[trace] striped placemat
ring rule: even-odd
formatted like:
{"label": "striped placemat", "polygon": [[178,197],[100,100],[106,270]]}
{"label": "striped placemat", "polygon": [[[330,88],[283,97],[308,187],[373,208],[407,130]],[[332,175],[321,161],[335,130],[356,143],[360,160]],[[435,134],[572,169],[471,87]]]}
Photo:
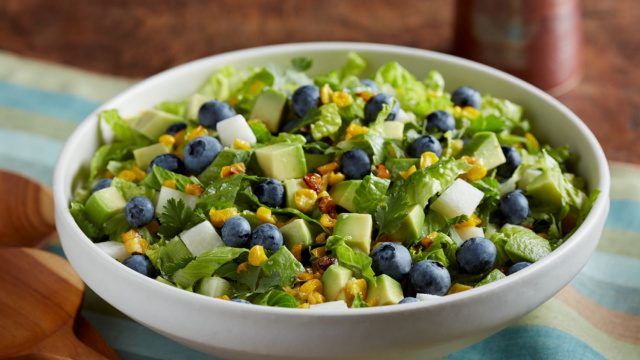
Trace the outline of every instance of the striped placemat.
{"label": "striped placemat", "polygon": [[[604,234],[596,251],[581,273],[560,293],[512,326],[481,342],[459,352],[449,355],[449,359],[508,359],[531,358],[588,359],[640,359],[640,180],[640,168],[629,164],[612,163],[611,209]],[[135,80],[112,77],[28,59],[0,51],[0,154],[0,167],[23,174],[50,186],[55,161],[65,139],[85,116],[110,97],[132,84]],[[210,359],[207,355],[200,354],[151,331],[131,320],[107,304],[93,293],[88,290],[82,312],[124,359]],[[61,253],[60,246],[53,246],[51,250]]]}

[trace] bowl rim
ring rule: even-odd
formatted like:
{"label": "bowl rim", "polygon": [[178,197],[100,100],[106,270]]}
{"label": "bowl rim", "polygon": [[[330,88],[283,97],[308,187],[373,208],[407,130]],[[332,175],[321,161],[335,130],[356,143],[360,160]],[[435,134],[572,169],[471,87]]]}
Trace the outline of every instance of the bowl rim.
{"label": "bowl rim", "polygon": [[495,68],[455,56],[434,51],[396,45],[360,42],[329,42],[311,42],[291,43],[263,46],[237,50],[213,55],[195,60],[164,70],[133,85],[108,100],[86,117],[68,138],[57,160],[54,172],[53,185],[55,208],[57,219],[73,229],[86,245],[91,245],[93,254],[104,262],[109,262],[115,265],[119,263],[100,250],[81,230],[72,217],[68,207],[69,199],[65,198],[64,179],[69,176],[65,159],[73,157],[73,148],[90,125],[91,120],[102,110],[112,107],[112,103],[118,102],[141,88],[147,87],[173,73],[183,71],[191,67],[203,66],[212,61],[222,61],[236,57],[251,58],[266,54],[272,55],[276,54],[323,50],[332,51],[373,51],[429,58],[465,67],[497,77],[529,92],[551,105],[578,129],[580,133],[589,143],[594,151],[597,170],[598,184],[590,184],[601,191],[584,223],[560,246],[549,255],[528,267],[499,281],[468,291],[453,294],[431,301],[423,301],[395,306],[369,307],[346,311],[342,309],[319,309],[312,311],[305,311],[300,309],[263,306],[252,306],[208,297],[164,284],[121,266],[115,266],[110,271],[120,271],[133,282],[172,297],[181,297],[200,306],[221,306],[220,310],[242,308],[244,312],[254,314],[283,315],[305,317],[334,316],[338,317],[353,316],[372,316],[419,310],[429,308],[438,308],[477,297],[487,296],[510,284],[530,275],[538,269],[571,251],[582,243],[579,239],[586,238],[589,225],[596,222],[597,217],[606,215],[609,198],[610,178],[607,161],[603,150],[595,136],[582,120],[561,102],[542,90],[522,80]]}

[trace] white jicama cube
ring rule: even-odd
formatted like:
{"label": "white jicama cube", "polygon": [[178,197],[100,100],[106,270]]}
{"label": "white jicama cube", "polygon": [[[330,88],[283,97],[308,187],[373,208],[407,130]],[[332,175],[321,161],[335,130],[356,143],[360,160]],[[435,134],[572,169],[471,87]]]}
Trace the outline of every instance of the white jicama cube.
{"label": "white jicama cube", "polygon": [[257,140],[253,132],[245,119],[242,115],[236,115],[217,123],[216,128],[221,141],[224,146],[231,147],[236,138],[247,142],[251,144],[255,144]]}
{"label": "white jicama cube", "polygon": [[122,242],[114,241],[107,241],[94,244],[101,250],[109,256],[121,262],[130,256],[128,252],[127,252],[125,247]]}
{"label": "white jicama cube", "polygon": [[431,206],[431,209],[439,213],[448,219],[451,218],[462,215],[470,216],[479,204],[483,198],[484,193],[471,185],[462,179],[458,179],[435,200]]}
{"label": "white jicama cube", "polygon": [[196,207],[197,197],[174,189],[167,187],[162,186],[160,191],[155,211],[157,217],[164,211],[164,208],[170,199],[183,200],[186,206],[192,209]]}
{"label": "white jicama cube", "polygon": [[318,309],[329,310],[345,310],[349,308],[344,300],[338,300],[336,301],[332,301],[319,304],[310,305],[310,309],[314,310]]}
{"label": "white jicama cube", "polygon": [[466,227],[456,228],[452,231],[455,231],[458,235],[462,241],[469,239],[473,237],[484,237],[484,232],[482,228],[478,227],[474,227],[468,226],[470,227]]}
{"label": "white jicama cube", "polygon": [[417,299],[420,301],[432,301],[441,299],[443,297],[436,295],[427,294],[421,293],[417,293],[416,295],[416,299]]}
{"label": "white jicama cube", "polygon": [[383,134],[385,138],[391,139],[402,140],[403,138],[404,123],[399,121],[385,121],[382,125]]}
{"label": "white jicama cube", "polygon": [[195,257],[205,252],[214,248],[224,246],[224,243],[212,225],[207,219],[199,224],[189,229],[182,232],[179,236],[189,250]]}

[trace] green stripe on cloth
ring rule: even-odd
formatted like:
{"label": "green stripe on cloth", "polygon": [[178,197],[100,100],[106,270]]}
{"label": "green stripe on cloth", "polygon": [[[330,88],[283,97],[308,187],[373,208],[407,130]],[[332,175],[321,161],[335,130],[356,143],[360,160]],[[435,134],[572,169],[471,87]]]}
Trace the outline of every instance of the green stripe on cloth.
{"label": "green stripe on cloth", "polygon": [[597,251],[632,257],[640,260],[640,246],[638,245],[640,240],[637,233],[629,231],[610,229],[606,228],[598,245]]}
{"label": "green stripe on cloth", "polygon": [[7,107],[0,107],[0,128],[17,130],[58,140],[63,141],[70,135],[77,125],[76,123],[62,120],[52,117],[24,110]]}

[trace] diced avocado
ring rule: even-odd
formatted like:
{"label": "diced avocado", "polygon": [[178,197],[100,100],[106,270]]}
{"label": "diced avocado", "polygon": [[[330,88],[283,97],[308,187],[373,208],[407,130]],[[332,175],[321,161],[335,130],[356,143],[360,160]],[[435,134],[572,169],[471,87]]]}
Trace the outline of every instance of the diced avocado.
{"label": "diced avocado", "polygon": [[522,175],[518,181],[517,182],[518,187],[522,189],[526,189],[528,185],[532,183],[538,176],[542,175],[542,171],[537,169],[527,169]]}
{"label": "diced avocado", "polygon": [[477,132],[463,149],[461,154],[471,156],[481,161],[484,167],[488,170],[490,170],[506,162],[506,161],[499,142],[495,133],[491,132]]}
{"label": "diced avocado", "polygon": [[420,205],[416,204],[411,209],[407,215],[400,221],[400,225],[393,233],[389,234],[391,238],[409,245],[412,244],[420,237],[425,217],[424,210]]}
{"label": "diced avocado", "polygon": [[373,224],[372,218],[370,214],[346,213],[338,214],[333,234],[346,237],[345,244],[352,248],[352,249],[361,251],[368,255],[370,251],[371,239]]}
{"label": "diced avocado", "polygon": [[272,145],[256,149],[255,153],[257,161],[265,176],[271,177],[280,180],[299,178],[303,177],[307,171],[307,167],[303,149],[300,144],[282,143]]}
{"label": "diced avocado", "polygon": [[506,277],[506,275],[499,270],[498,269],[494,269],[484,278],[475,285],[475,287],[477,287],[488,284]]}
{"label": "diced avocado", "polygon": [[385,121],[382,126],[383,133],[383,137],[390,139],[402,140],[404,135],[403,133],[404,127],[404,123],[399,121]]}
{"label": "diced avocado", "polygon": [[400,283],[386,274],[383,274],[376,277],[371,281],[369,281],[368,286],[367,303],[373,304],[377,306],[397,304],[404,298],[402,288]]}
{"label": "diced avocado", "polygon": [[189,229],[182,232],[179,236],[191,253],[192,255],[197,256],[208,250],[225,245],[211,223],[207,219],[199,224]]}
{"label": "diced avocado", "polygon": [[354,206],[353,201],[357,189],[360,185],[362,181],[360,180],[349,180],[347,181],[343,181],[334,185],[330,190],[330,196],[333,198],[335,203],[350,212],[355,212],[355,204]]}
{"label": "diced avocado", "polygon": [[312,172],[314,170],[319,166],[326,164],[330,162],[332,158],[330,155],[322,154],[313,154],[305,153],[305,158],[307,166],[307,170],[308,172]]}
{"label": "diced avocado", "polygon": [[155,109],[150,109],[141,113],[140,116],[134,119],[131,124],[131,128],[139,132],[152,140],[157,140],[166,130],[169,126],[177,122],[182,122],[181,118],[175,115]]}
{"label": "diced avocado", "polygon": [[116,214],[123,211],[127,203],[126,201],[119,191],[114,187],[108,187],[93,193],[86,202],[85,208],[90,219],[96,224],[102,224],[111,218]]}
{"label": "diced avocado", "polygon": [[232,290],[232,285],[226,280],[220,277],[214,276],[201,279],[196,291],[198,293],[206,296],[215,297],[219,297],[230,294]]}
{"label": "diced avocado", "polygon": [[146,169],[154,158],[157,156],[168,153],[170,149],[165,145],[161,143],[157,143],[151,145],[134,150],[133,153],[137,166],[142,169]]}
{"label": "diced avocado", "polygon": [[164,210],[165,206],[170,199],[181,200],[185,203],[185,205],[193,209],[195,206],[197,201],[197,197],[174,189],[162,186],[160,191],[155,211],[158,217]]}
{"label": "diced avocado", "polygon": [[201,107],[208,99],[204,96],[200,94],[196,93],[191,96],[188,100],[186,111],[185,115],[187,120],[197,121],[198,119],[199,111]]}
{"label": "diced avocado", "polygon": [[328,267],[323,274],[321,280],[323,284],[324,295],[328,301],[332,301],[340,299],[344,299],[344,288],[347,283],[352,277],[352,271],[344,267],[335,264]]}
{"label": "diced avocado", "polygon": [[290,249],[297,244],[302,244],[303,248],[307,248],[309,246],[313,243],[313,236],[306,221],[302,219],[297,219],[281,227],[280,230],[283,236],[285,245]]}
{"label": "diced avocado", "polygon": [[282,182],[285,188],[286,200],[286,207],[292,208],[296,208],[294,201],[294,196],[297,190],[302,189],[308,188],[302,179],[287,179]]}
{"label": "diced avocado", "polygon": [[508,239],[504,248],[506,253],[513,262],[526,261],[533,263],[541,259],[552,251],[548,240],[541,237],[529,229],[520,226],[510,225],[505,225],[501,231]]}
{"label": "diced avocado", "polygon": [[259,119],[265,123],[270,131],[274,133],[277,132],[280,126],[283,111],[287,101],[287,96],[273,89],[266,89],[257,97],[250,117],[252,119]]}
{"label": "diced avocado", "polygon": [[560,181],[555,181],[549,172],[544,172],[531,181],[526,187],[526,194],[536,202],[555,208],[558,208],[562,206],[562,194],[561,189],[557,188]]}

